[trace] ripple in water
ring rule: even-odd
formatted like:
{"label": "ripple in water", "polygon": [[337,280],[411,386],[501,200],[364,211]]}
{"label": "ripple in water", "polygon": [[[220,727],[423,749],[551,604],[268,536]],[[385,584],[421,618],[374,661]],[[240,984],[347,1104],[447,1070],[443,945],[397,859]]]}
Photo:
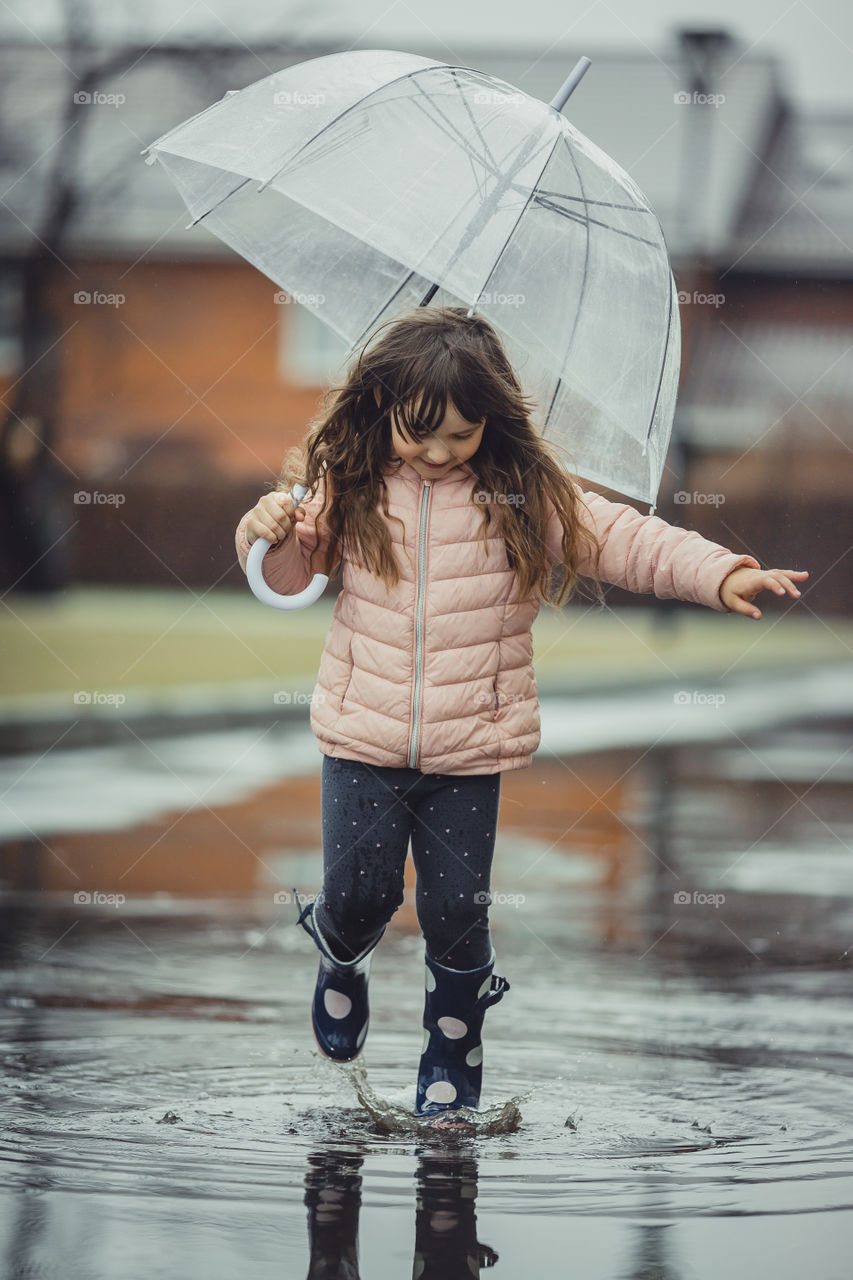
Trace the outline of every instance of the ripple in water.
{"label": "ripple in water", "polygon": [[780,1213],[779,1187],[785,1185],[784,1213],[850,1206],[853,1086],[849,1075],[805,1057],[784,1069],[763,1063],[732,1064],[725,1070],[697,1055],[666,1061],[601,1042],[566,1058],[554,1049],[540,1051],[538,1066],[518,1061],[518,1049],[492,1040],[489,1092],[468,1133],[438,1132],[413,1116],[413,1063],[401,1068],[411,1046],[399,1036],[378,1030],[370,1050],[351,1064],[335,1064],[263,1027],[226,1023],[182,1033],[157,1016],[143,1029],[112,1018],[93,1039],[93,1011],[85,1010],[86,1029],[12,1049],[5,1036],[6,1118],[0,1152],[6,1185],[112,1193],[279,1201],[283,1188],[300,1188],[311,1152],[333,1141],[369,1157],[371,1179],[384,1200],[405,1204],[409,1188],[400,1182],[400,1163],[424,1148],[460,1142],[477,1155],[479,1177],[490,1180],[490,1207],[503,1212],[636,1215],[639,1195],[644,1216]]}

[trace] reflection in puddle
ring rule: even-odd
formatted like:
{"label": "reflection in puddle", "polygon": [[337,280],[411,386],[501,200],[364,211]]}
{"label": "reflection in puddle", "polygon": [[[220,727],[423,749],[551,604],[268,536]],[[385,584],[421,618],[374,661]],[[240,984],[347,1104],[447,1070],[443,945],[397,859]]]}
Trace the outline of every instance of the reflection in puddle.
{"label": "reflection in puddle", "polygon": [[0,1032],[4,1084],[0,1171],[0,1242],[6,1274],[97,1278],[160,1274],[365,1277],[578,1274],[608,1277],[800,1274],[803,1256],[822,1257],[822,1277],[844,1276],[853,1196],[853,1011],[848,994],[853,915],[848,724],[827,722],[731,742],[549,758],[504,779],[491,915],[494,944],[513,990],[486,1021],[482,1125],[473,1136],[425,1134],[410,1122],[421,1042],[422,956],[409,859],[404,902],[378,949],[371,980],[371,1028],[363,1058],[343,1068],[318,1056],[307,1021],[317,955],[296,922],[287,886],[319,887],[319,776],[294,777],[120,830],[71,830],[11,841],[1,847]]}

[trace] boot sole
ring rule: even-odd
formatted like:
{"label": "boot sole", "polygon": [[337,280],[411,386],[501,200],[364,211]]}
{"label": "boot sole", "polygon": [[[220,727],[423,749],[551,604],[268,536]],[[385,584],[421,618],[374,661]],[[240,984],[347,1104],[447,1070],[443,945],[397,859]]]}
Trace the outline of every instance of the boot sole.
{"label": "boot sole", "polygon": [[476,1126],[461,1117],[454,1118],[452,1113],[433,1116],[421,1116],[415,1115],[415,1119],[420,1123],[421,1127],[434,1129],[440,1131],[466,1133],[476,1133]]}

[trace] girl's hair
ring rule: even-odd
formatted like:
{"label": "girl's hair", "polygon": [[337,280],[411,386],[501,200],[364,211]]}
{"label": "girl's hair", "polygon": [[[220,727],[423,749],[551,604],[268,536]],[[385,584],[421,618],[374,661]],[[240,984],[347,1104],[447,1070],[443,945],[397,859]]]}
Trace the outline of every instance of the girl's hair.
{"label": "girl's hair", "polygon": [[[383,471],[393,465],[390,417],[393,411],[399,431],[419,440],[441,425],[449,402],[468,423],[486,421],[480,446],[463,465],[476,479],[471,498],[482,514],[481,533],[486,550],[488,525],[493,519],[505,543],[507,559],[517,576],[518,602],[535,593],[546,603],[558,608],[576,587],[581,539],[595,552],[594,580],[597,598],[603,600],[598,574],[599,542],[580,517],[581,500],[562,464],[553,457],[554,444],[544,441],[530,421],[532,398],[524,394],[493,327],[481,316],[461,307],[421,308],[381,324],[368,339],[343,379],[324,393],[322,411],[311,420],[303,445],[287,451],[277,487],[288,490],[299,481],[313,492],[322,478],[324,498],[320,511],[330,535],[322,572],[330,573],[344,545],[351,557],[392,587],[400,579],[390,535],[377,506],[391,519]],[[549,498],[562,524],[563,583],[555,598],[545,556]]]}

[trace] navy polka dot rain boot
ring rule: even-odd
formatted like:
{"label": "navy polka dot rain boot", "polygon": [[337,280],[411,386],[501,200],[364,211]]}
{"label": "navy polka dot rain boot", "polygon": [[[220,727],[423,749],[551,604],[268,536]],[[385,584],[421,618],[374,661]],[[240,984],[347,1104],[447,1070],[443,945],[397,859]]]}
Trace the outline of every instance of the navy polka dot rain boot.
{"label": "navy polka dot rain boot", "polygon": [[425,950],[425,972],[424,1043],[418,1071],[415,1114],[420,1117],[437,1117],[464,1107],[477,1110],[480,1098],[483,1059],[481,1033],[486,1007],[499,1001],[511,986],[505,978],[492,974],[496,954],[493,949],[490,961],[479,968],[471,970],[454,970],[441,965]]}
{"label": "navy polka dot rain boot", "polygon": [[[320,962],[311,1011],[311,1023],[317,1046],[326,1057],[341,1062],[352,1061],[361,1051],[368,1031],[369,1019],[368,984],[372,953],[384,933],[385,927],[361,954],[348,961],[339,960],[331,951],[314,918],[314,901],[301,911],[297,922],[312,936],[320,952]],[[299,897],[294,889],[295,901]]]}

